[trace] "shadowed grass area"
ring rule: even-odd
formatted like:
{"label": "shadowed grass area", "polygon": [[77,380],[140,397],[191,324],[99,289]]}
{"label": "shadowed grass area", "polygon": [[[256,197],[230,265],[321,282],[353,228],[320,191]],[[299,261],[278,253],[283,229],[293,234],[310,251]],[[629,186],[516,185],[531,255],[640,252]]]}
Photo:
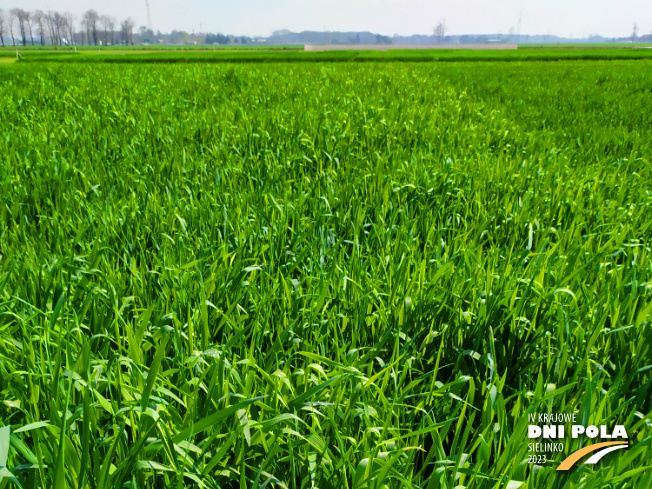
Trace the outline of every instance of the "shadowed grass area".
{"label": "shadowed grass area", "polygon": [[[2,425],[0,436],[1,484],[40,487],[234,487],[605,488],[650,487],[652,354],[650,350],[652,202],[650,62],[597,61],[590,63],[363,64],[131,65],[18,63],[0,71],[0,378]],[[554,470],[561,460],[591,439],[571,440],[544,465],[528,464],[527,414],[537,412],[578,412],[583,423],[627,426],[630,449],[563,474]]]}

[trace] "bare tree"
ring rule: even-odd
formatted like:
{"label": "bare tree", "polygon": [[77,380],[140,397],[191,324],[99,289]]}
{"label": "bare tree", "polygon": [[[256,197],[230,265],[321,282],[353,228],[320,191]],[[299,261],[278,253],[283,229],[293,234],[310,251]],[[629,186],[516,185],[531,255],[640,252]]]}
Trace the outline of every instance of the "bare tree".
{"label": "bare tree", "polygon": [[4,11],[0,8],[0,42],[3,48],[5,46],[4,37],[6,22]]}
{"label": "bare tree", "polygon": [[446,22],[443,18],[434,29],[433,34],[434,32],[435,42],[438,44],[443,44],[445,39],[446,26]]}
{"label": "bare tree", "polygon": [[106,45],[107,43],[108,33],[108,29],[107,25],[108,17],[107,15],[103,15],[99,17],[99,22],[101,25],[103,33],[103,44]]}
{"label": "bare tree", "polygon": [[128,18],[121,23],[121,32],[124,43],[128,45],[133,42],[133,31],[135,27],[136,23],[132,18]]}
{"label": "bare tree", "polygon": [[114,38],[116,23],[116,19],[112,17],[108,17],[109,21],[108,26],[110,30],[111,38],[111,45],[114,45]]}
{"label": "bare tree", "polygon": [[111,44],[113,44],[114,33],[115,25],[115,20],[111,17],[107,15],[100,16],[100,22],[102,26],[104,33],[104,43],[106,46],[109,42],[109,35],[111,40]]}
{"label": "bare tree", "polygon": [[73,45],[76,44],[75,39],[74,18],[73,13],[67,12],[63,14],[64,24],[65,22],[65,28],[67,32],[66,34],[68,37],[69,44]]}
{"label": "bare tree", "polygon": [[13,10],[12,9],[9,13],[8,24],[9,30],[12,40],[13,47],[14,46],[16,46],[16,42],[14,34],[14,29],[16,18]]}
{"label": "bare tree", "polygon": [[57,19],[58,13],[49,10],[45,16],[45,21],[46,21],[52,45],[56,49],[59,45],[59,35],[57,23]]}
{"label": "bare tree", "polygon": [[59,45],[64,44],[68,44],[69,40],[65,39],[65,36],[67,36],[67,22],[65,16],[58,12],[54,12],[54,21]]}
{"label": "bare tree", "polygon": [[82,19],[82,23],[84,26],[87,34],[88,44],[91,44],[91,40],[94,45],[98,45],[98,37],[97,26],[99,18],[99,14],[92,8],[84,13]]}
{"label": "bare tree", "polygon": [[33,28],[34,20],[31,13],[29,11],[25,11],[25,25],[26,25],[29,32],[32,47],[34,45]]}
{"label": "bare tree", "polygon": [[38,34],[40,38],[40,45],[43,46],[45,42],[46,32],[46,21],[45,16],[46,16],[44,12],[40,10],[35,10],[32,14],[32,18],[38,27]]}
{"label": "bare tree", "polygon": [[27,42],[26,37],[26,21],[29,14],[28,12],[19,8],[15,8],[10,11],[17,20],[23,46],[26,46]]}
{"label": "bare tree", "polygon": [[87,27],[85,23],[85,19],[82,17],[80,20],[80,45],[82,45],[89,44],[88,39],[89,41],[89,36],[87,31]]}
{"label": "bare tree", "polygon": [[516,34],[516,29],[513,25],[509,30],[509,41],[510,43],[514,43],[515,42]]}

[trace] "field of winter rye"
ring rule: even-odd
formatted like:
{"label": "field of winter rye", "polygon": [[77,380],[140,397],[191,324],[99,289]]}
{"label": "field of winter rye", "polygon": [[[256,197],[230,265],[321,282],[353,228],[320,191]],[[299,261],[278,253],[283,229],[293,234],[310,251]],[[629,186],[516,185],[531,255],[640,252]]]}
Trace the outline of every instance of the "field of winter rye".
{"label": "field of winter rye", "polygon": [[[556,62],[193,64],[4,64],[0,78],[0,488],[305,488],[646,488],[652,486],[652,299],[652,84],[651,61],[560,61]],[[590,440],[571,440],[545,463],[529,463],[528,413],[577,413],[590,425],[626,426],[629,448],[598,463],[556,472],[558,463]]]}

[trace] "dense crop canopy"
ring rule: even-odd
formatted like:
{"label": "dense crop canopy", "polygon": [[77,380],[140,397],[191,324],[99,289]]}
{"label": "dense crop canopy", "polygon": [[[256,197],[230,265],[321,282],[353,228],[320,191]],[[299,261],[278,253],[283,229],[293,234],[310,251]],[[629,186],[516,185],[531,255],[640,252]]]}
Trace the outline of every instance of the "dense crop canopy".
{"label": "dense crop canopy", "polygon": [[[192,65],[16,64],[0,69],[0,379],[2,423],[0,449],[5,484],[10,474],[25,487],[311,487],[511,487],[651,487],[650,439],[652,229],[652,78],[648,61],[574,62],[547,63],[421,63]],[[587,422],[626,425],[633,448],[617,459],[560,476],[553,465],[527,465],[527,412],[587,412]]]}

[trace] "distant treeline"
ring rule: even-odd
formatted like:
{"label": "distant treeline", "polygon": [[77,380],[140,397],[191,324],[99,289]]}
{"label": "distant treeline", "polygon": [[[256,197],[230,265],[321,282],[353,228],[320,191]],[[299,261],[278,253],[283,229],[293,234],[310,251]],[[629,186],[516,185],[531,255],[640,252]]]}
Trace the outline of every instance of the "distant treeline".
{"label": "distant treeline", "polygon": [[39,45],[43,46],[50,44],[55,47],[65,45],[111,45],[117,43],[134,44],[134,31],[136,23],[132,18],[128,18],[119,23],[115,18],[105,15],[101,15],[93,9],[86,11],[78,21],[71,12],[46,11],[38,10],[29,11],[19,8],[15,8],[8,11],[0,9],[0,44],[4,46],[10,44],[14,46],[21,45]]}
{"label": "distant treeline", "polygon": [[239,36],[225,35],[220,33],[214,34],[209,33],[204,36],[203,44],[207,44],[209,45],[216,44],[220,45],[233,44],[249,44],[253,42],[253,39],[247,36]]}
{"label": "distant treeline", "polygon": [[145,26],[140,26],[136,31],[136,21],[130,17],[119,22],[111,16],[100,14],[93,9],[87,10],[79,20],[71,12],[65,12],[36,10],[32,11],[16,8],[7,11],[0,8],[0,45],[25,46],[30,45],[51,46],[98,45],[129,45],[146,43],[178,45],[189,44],[250,44],[256,42],[264,42],[264,39],[255,40],[247,36],[237,36],[220,34],[198,34],[174,30],[167,34],[156,32]]}
{"label": "distant treeline", "polygon": [[563,38],[549,35],[541,36],[511,34],[445,35],[445,23],[441,22],[433,31],[433,35],[386,36],[365,31],[312,31],[294,32],[287,30],[277,30],[268,38],[206,33],[198,34],[175,30],[165,34],[142,25],[136,30],[136,21],[130,17],[119,21],[113,17],[101,14],[90,8],[78,19],[70,12],[47,11],[37,10],[30,11],[18,8],[7,10],[0,9],[0,45],[39,45],[44,46],[105,45],[163,44],[168,45],[249,45],[356,44],[411,44],[416,45],[439,44],[488,44],[503,43],[536,44],[628,42],[652,42],[652,35],[638,37],[634,32],[629,38],[606,38],[596,35],[580,39]]}

